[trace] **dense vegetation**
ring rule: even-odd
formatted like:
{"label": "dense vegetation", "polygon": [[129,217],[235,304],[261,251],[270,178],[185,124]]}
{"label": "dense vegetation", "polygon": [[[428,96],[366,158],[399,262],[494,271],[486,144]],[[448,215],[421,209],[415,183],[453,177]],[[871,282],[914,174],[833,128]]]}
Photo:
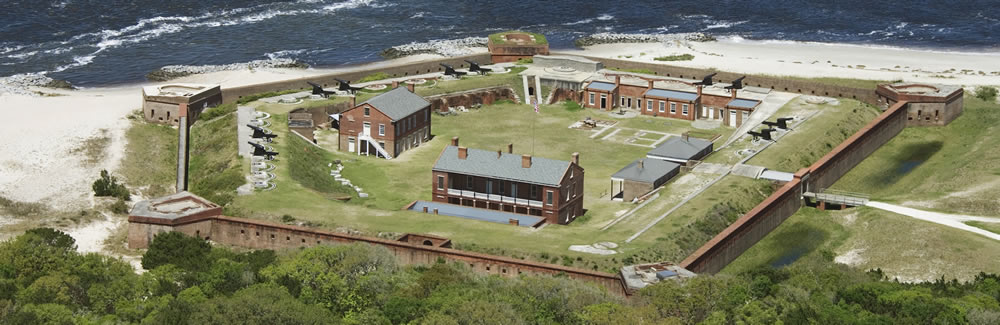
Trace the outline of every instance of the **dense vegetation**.
{"label": "dense vegetation", "polygon": [[985,273],[966,283],[940,280],[932,283],[912,284],[885,281],[880,271],[865,272],[817,259],[779,269],[765,268],[730,276],[701,276],[682,282],[667,281],[644,289],[632,299],[624,300],[587,283],[563,278],[523,276],[512,278],[476,275],[461,265],[440,263],[427,267],[400,267],[386,249],[367,245],[319,246],[279,255],[272,251],[234,252],[176,232],[156,236],[141,262],[149,271],[139,275],[124,261],[96,254],[78,254],[73,238],[59,231],[39,227],[0,245],[0,322],[16,324],[83,324],[114,323],[179,324],[560,324],[713,324],[736,323],[759,324],[792,323],[846,324],[851,323],[951,323],[996,324],[1000,319],[1000,276]]}
{"label": "dense vegetation", "polygon": [[682,54],[678,55],[674,55],[664,56],[654,58],[654,60],[659,61],[688,61],[693,60],[694,56],[690,54]]}

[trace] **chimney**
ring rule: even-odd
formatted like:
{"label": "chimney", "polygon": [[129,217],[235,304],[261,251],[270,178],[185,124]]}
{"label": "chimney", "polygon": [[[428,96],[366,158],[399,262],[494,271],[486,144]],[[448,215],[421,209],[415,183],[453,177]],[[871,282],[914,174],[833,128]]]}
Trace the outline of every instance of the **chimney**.
{"label": "chimney", "polygon": [[615,84],[616,86],[620,85],[621,77],[620,75],[616,75],[615,78]]}
{"label": "chimney", "polygon": [[703,88],[705,86],[701,85],[698,85],[697,88],[697,96],[700,97],[702,96]]}
{"label": "chimney", "polygon": [[651,79],[650,79],[646,81],[648,81],[647,91],[653,89],[654,85],[654,81]]}
{"label": "chimney", "polygon": [[578,152],[574,152],[572,155],[572,163],[579,165],[579,154]]}
{"label": "chimney", "polygon": [[415,93],[415,85],[412,83],[407,83],[407,88],[411,93]]}
{"label": "chimney", "polygon": [[510,143],[507,145],[507,149],[508,153],[513,153],[513,145],[514,144]]}
{"label": "chimney", "polygon": [[530,168],[532,163],[531,160],[532,159],[531,155],[522,155],[522,168]]}
{"label": "chimney", "polygon": [[501,158],[502,154],[502,151],[501,150],[497,150],[497,157],[498,159]]}
{"label": "chimney", "polygon": [[458,158],[463,160],[467,158],[468,152],[466,147],[458,147]]}
{"label": "chimney", "polygon": [[644,161],[643,159],[639,159],[638,161],[638,165],[637,165],[639,169],[645,168],[644,167]]}
{"label": "chimney", "polygon": [[682,135],[682,139],[686,142],[688,142],[689,138],[689,132],[683,132]]}
{"label": "chimney", "polygon": [[393,81],[392,84],[392,89],[395,89],[399,87],[399,81]]}
{"label": "chimney", "polygon": [[459,144],[459,137],[455,136],[457,137],[453,137],[451,143],[452,146],[458,146]]}
{"label": "chimney", "polygon": [[351,108],[353,108],[357,106],[356,103],[356,96],[351,96],[349,100],[350,109]]}
{"label": "chimney", "polygon": [[737,93],[737,89],[731,89],[731,100],[732,100],[736,99]]}
{"label": "chimney", "polygon": [[188,121],[188,108],[187,103],[181,103],[178,108],[178,131],[177,162],[176,185],[177,192],[187,191],[188,187],[189,150],[189,129],[190,125]]}

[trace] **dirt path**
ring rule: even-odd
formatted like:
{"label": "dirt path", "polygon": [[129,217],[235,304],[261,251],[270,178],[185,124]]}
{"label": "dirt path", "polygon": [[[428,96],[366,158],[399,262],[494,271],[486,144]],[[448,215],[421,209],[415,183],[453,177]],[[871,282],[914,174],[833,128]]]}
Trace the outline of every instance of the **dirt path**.
{"label": "dirt path", "polygon": [[986,230],[965,224],[966,221],[975,221],[993,223],[1000,223],[1000,218],[995,218],[948,214],[921,210],[895,205],[880,202],[870,201],[867,206],[931,222],[975,233],[996,240],[1000,240],[1000,235]]}

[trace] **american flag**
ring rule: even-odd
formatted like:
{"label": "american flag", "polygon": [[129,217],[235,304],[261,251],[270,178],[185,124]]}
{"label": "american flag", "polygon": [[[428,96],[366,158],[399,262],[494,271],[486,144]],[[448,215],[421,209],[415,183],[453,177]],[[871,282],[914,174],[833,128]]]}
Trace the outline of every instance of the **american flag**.
{"label": "american flag", "polygon": [[534,105],[534,109],[535,113],[539,113],[539,107],[538,102],[537,100],[533,100]]}

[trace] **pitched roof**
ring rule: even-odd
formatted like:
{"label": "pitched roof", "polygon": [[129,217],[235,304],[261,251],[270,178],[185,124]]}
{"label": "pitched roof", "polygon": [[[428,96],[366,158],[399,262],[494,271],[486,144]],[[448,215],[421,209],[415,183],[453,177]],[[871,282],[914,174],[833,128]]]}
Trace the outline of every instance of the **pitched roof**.
{"label": "pitched roof", "polygon": [[468,150],[466,159],[458,159],[458,146],[447,146],[433,167],[434,171],[448,172],[542,185],[558,187],[566,171],[570,165],[569,161],[556,160],[537,157],[532,157],[531,168],[522,168],[522,155],[503,153],[498,159],[497,152],[470,148]]}
{"label": "pitched roof", "polygon": [[645,93],[645,96],[652,96],[656,97],[665,98],[678,99],[688,101],[694,101],[699,96],[695,93],[678,91],[662,89],[658,89],[654,88],[649,90]]}
{"label": "pitched roof", "polygon": [[[642,158],[634,161],[614,174],[611,178],[618,179],[636,181],[646,183],[652,183],[666,175],[671,173],[680,168],[679,164],[658,159],[648,159]],[[643,167],[640,169],[638,165],[639,161],[643,161]]]}
{"label": "pitched roof", "polygon": [[587,87],[587,89],[606,91],[612,91],[616,88],[615,84],[604,82],[595,81],[590,83]]}
{"label": "pitched roof", "polygon": [[369,104],[395,121],[400,120],[430,105],[430,103],[422,97],[410,92],[406,87],[400,87],[374,97],[361,104]]}
{"label": "pitched roof", "polygon": [[655,148],[647,153],[647,155],[670,158],[689,160],[703,150],[712,146],[712,142],[707,140],[690,137],[685,141],[683,138],[674,136],[665,141]]}
{"label": "pitched roof", "polygon": [[741,108],[753,108],[757,106],[760,102],[755,100],[743,99],[736,98],[738,99],[734,99],[727,104],[727,106]]}

